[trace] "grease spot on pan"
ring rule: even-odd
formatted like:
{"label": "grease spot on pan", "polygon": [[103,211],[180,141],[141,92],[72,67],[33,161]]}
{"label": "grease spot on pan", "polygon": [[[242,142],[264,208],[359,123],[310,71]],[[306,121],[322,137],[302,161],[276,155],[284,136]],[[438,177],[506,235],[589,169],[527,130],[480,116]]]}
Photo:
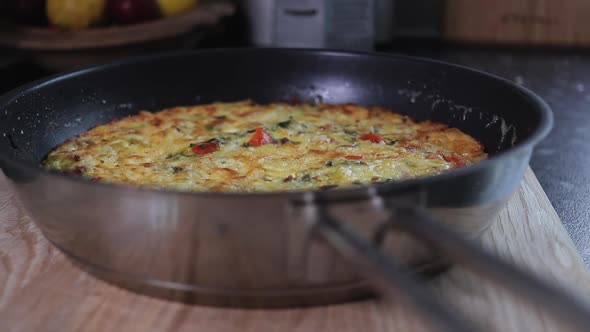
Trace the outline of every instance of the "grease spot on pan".
{"label": "grease spot on pan", "polygon": [[[398,89],[398,95],[408,98],[410,103],[416,103],[419,99],[431,102],[430,107],[432,112],[441,105],[444,105],[448,110],[455,111],[450,114],[451,118],[466,121],[477,108],[475,107],[459,104],[450,99],[443,98],[437,90],[427,94],[423,93],[430,88],[424,83],[423,89]],[[518,141],[517,128],[513,125],[508,123],[502,118],[494,114],[486,113],[478,110],[477,115],[479,119],[484,121],[489,117],[489,121],[484,126],[485,129],[495,126],[491,130],[499,129],[500,135],[500,139],[498,145],[499,149],[508,142],[511,147]],[[408,85],[412,85],[412,81],[408,81]],[[523,82],[525,80],[521,78]]]}
{"label": "grease spot on pan", "polygon": [[7,135],[8,140],[11,147],[11,148],[16,149],[18,149],[18,147],[15,143],[13,138],[11,134]]}
{"label": "grease spot on pan", "polygon": [[416,103],[416,102],[418,99],[423,93],[423,91],[408,89],[400,89],[397,91],[399,95],[409,98],[410,103]]}
{"label": "grease spot on pan", "polygon": [[493,125],[497,123],[499,119],[499,117],[495,115],[492,115],[491,121],[485,124],[485,128],[488,128]]}
{"label": "grease spot on pan", "polygon": [[129,102],[130,103],[122,103],[118,105],[117,104],[117,108],[121,108],[132,109],[133,107],[133,103]]}

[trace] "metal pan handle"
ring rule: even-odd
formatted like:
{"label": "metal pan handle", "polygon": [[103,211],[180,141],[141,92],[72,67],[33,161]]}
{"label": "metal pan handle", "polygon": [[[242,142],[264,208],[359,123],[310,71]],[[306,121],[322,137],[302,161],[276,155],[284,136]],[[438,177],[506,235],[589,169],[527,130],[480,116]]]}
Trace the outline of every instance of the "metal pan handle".
{"label": "metal pan handle", "polygon": [[[531,303],[542,304],[547,311],[564,324],[577,331],[587,331],[590,324],[590,307],[585,303],[561,291],[557,288],[489,253],[473,242],[462,237],[416,206],[388,204],[387,209],[390,213],[386,227],[392,229],[400,229],[411,234],[417,239],[429,245],[445,255],[455,263],[461,265],[476,274],[511,291]],[[449,331],[475,331],[474,325],[440,304],[422,288],[417,280],[413,280],[393,258],[386,255],[373,244],[345,225],[336,220],[327,212],[327,204],[312,204],[315,213],[314,228],[326,241],[352,262],[360,266],[359,271],[386,295],[394,296],[405,301],[431,320],[438,330]],[[374,200],[380,200],[378,205],[383,206],[382,198],[375,196]]]}

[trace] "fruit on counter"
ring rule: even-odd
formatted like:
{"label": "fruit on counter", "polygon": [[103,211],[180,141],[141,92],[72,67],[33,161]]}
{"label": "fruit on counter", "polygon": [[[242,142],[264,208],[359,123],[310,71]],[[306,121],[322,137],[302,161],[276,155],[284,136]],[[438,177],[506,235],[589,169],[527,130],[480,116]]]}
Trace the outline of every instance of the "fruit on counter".
{"label": "fruit on counter", "polygon": [[106,0],[47,0],[46,10],[48,19],[53,25],[64,28],[82,29],[88,27],[102,19],[105,11],[106,4]]}
{"label": "fruit on counter", "polygon": [[46,25],[47,21],[45,13],[46,0],[16,0],[10,1],[0,0],[3,4],[0,7],[0,11],[5,11],[10,14],[5,16],[7,17],[11,16],[16,22],[33,25]]}
{"label": "fruit on counter", "polygon": [[29,25],[44,26],[49,25],[55,27],[69,29],[84,29],[92,26],[107,25],[112,23],[121,24],[132,24],[157,19],[161,17],[168,17],[188,11],[198,6],[199,0],[0,0],[0,19],[4,18],[14,22]]}
{"label": "fruit on counter", "polygon": [[197,6],[199,0],[156,0],[157,3],[163,16],[170,16],[178,14],[189,10]]}
{"label": "fruit on counter", "polygon": [[107,13],[116,23],[123,24],[131,24],[151,20],[159,17],[159,13],[158,8],[154,1],[155,0],[109,0],[107,7]]}

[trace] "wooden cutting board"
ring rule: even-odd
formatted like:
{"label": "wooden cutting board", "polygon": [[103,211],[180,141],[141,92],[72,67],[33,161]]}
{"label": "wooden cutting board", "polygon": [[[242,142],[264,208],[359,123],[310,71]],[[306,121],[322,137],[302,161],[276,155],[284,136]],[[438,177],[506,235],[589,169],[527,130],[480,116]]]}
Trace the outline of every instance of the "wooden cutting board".
{"label": "wooden cutting board", "polygon": [[[138,295],[100,281],[76,268],[59,252],[45,240],[13,196],[4,177],[0,172],[0,331],[57,331],[175,331],[252,331],[339,331],[430,331],[423,319],[396,301],[368,301],[306,309],[260,310],[226,309],[187,305]],[[550,203],[533,173],[529,169],[521,186],[483,240],[485,246],[508,260],[533,271],[568,290],[590,299],[590,276]],[[490,285],[458,268],[453,269],[429,282],[427,286],[452,308],[465,314],[488,331],[564,331],[538,307],[528,306],[499,289]]]}
{"label": "wooden cutting board", "polygon": [[444,30],[444,38],[449,40],[463,42],[538,45],[563,46],[590,46],[590,22],[587,18],[590,13],[590,2],[586,0],[484,0],[475,1],[471,0],[446,0],[446,14]]}

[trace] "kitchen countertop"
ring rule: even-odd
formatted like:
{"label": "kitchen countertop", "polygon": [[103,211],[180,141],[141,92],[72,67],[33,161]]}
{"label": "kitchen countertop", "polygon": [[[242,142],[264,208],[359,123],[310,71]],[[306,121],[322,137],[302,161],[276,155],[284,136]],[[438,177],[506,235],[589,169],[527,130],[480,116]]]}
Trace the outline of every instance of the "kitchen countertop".
{"label": "kitchen countertop", "polygon": [[[531,165],[576,246],[586,265],[590,267],[590,167],[590,123],[590,54],[578,51],[534,50],[447,46],[409,46],[403,43],[388,47],[382,51],[429,57],[464,65],[479,69],[510,79],[531,89],[545,99],[553,109],[555,120],[554,129],[547,139],[541,143],[534,153],[531,161]],[[23,83],[48,74],[27,63],[11,62],[6,66],[0,66],[0,94]]]}

